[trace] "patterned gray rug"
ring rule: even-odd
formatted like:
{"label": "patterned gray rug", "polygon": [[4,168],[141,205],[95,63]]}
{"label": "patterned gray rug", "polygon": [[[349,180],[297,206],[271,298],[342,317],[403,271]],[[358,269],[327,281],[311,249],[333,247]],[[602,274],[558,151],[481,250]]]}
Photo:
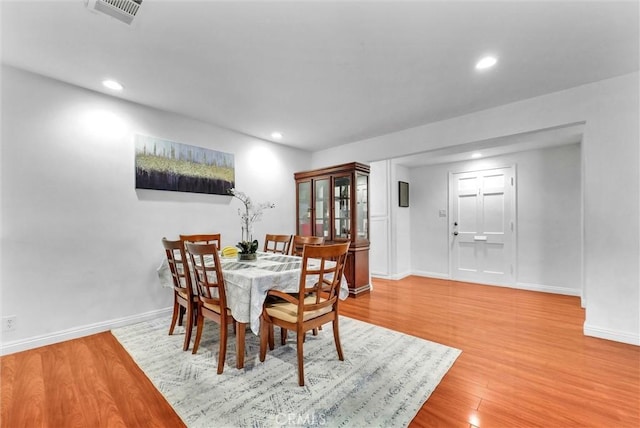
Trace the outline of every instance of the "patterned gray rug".
{"label": "patterned gray rug", "polygon": [[407,426],[460,354],[459,350],[345,317],[340,318],[340,332],[345,361],[338,361],[331,328],[329,324],[315,336],[308,334],[304,347],[305,387],[298,387],[295,341],[293,333],[289,333],[289,340],[285,346],[279,346],[279,335],[276,328],[276,348],[268,353],[264,363],[258,362],[259,338],[247,330],[245,368],[241,370],[235,368],[235,336],[230,332],[226,362],[223,374],[217,375],[218,326],[211,322],[206,322],[198,354],[182,351],[184,329],[177,328],[173,336],[168,335],[170,319],[165,317],[113,330],[115,336],[189,427],[264,427],[277,426],[374,427],[398,427]]}

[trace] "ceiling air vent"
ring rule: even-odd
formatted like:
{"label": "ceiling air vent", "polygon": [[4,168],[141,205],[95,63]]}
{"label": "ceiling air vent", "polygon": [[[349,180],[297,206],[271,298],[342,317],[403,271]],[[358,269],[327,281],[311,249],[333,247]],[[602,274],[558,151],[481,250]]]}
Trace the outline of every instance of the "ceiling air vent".
{"label": "ceiling air vent", "polygon": [[130,25],[136,15],[143,0],[86,0],[88,9],[100,12],[108,15],[120,21]]}

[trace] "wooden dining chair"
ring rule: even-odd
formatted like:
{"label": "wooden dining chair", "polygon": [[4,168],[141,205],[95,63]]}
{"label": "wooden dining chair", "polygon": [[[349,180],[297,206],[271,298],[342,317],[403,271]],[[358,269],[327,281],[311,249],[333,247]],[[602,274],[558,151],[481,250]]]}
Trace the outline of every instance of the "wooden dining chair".
{"label": "wooden dining chair", "polygon": [[[187,240],[185,243],[186,251],[190,259],[193,272],[193,280],[197,287],[198,296],[197,325],[196,336],[192,353],[197,353],[203,330],[205,317],[217,323],[220,328],[220,337],[217,374],[221,374],[224,369],[226,354],[228,325],[237,326],[231,312],[227,307],[225,287],[217,244],[195,244]],[[244,353],[244,349],[237,349],[238,354]]]}
{"label": "wooden dining chair", "polygon": [[304,386],[303,347],[305,333],[318,327],[332,321],[334,340],[339,360],[344,360],[339,335],[339,313],[338,309],[340,286],[345,264],[349,242],[339,244],[312,246],[306,246],[303,253],[302,270],[299,283],[299,289],[297,295],[292,295],[278,290],[268,290],[268,296],[276,296],[284,301],[274,302],[265,301],[261,320],[260,333],[260,361],[265,361],[267,344],[272,348],[273,332],[273,327],[276,326],[296,332],[298,372],[298,382],[300,386]]}
{"label": "wooden dining chair", "polygon": [[291,255],[297,256],[301,256],[305,245],[322,245],[324,242],[324,237],[320,236],[312,236],[294,235],[292,240],[291,249]]}
{"label": "wooden dining chair", "polygon": [[185,235],[181,234],[180,237],[181,241],[185,242],[189,242],[199,244],[216,244],[219,250],[222,248],[221,243],[221,234],[217,233],[213,234],[195,234]]}
{"label": "wooden dining chair", "polygon": [[[304,249],[304,245],[322,245],[324,242],[324,237],[320,236],[312,236],[294,235],[292,239],[291,248],[291,255],[301,257]],[[281,344],[285,345],[287,338],[287,330],[281,327]],[[313,329],[313,334],[314,336],[318,334],[318,329],[322,330],[322,325],[317,329]]]}
{"label": "wooden dining chair", "polygon": [[168,335],[172,335],[177,321],[179,325],[183,325],[183,317],[186,312],[187,324],[185,328],[185,336],[183,348],[184,351],[188,350],[192,331],[197,314],[198,297],[193,288],[184,247],[181,240],[172,241],[162,237],[162,243],[164,247],[169,267],[173,282],[174,292],[174,299],[172,319]]}
{"label": "wooden dining chair", "polygon": [[285,255],[289,254],[289,250],[291,242],[292,235],[282,235],[266,234],[263,252],[285,254]]}

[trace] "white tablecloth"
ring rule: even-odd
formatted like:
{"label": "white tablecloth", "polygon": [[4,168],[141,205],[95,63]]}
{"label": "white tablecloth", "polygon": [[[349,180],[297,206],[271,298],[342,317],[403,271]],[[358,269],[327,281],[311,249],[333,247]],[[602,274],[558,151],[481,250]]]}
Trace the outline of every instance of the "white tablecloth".
{"label": "white tablecloth", "polygon": [[[228,307],[237,321],[250,324],[251,329],[255,334],[259,334],[260,318],[264,301],[269,289],[275,289],[287,292],[298,292],[302,261],[301,257],[259,252],[257,260],[240,262],[235,258],[221,258]],[[172,288],[173,284],[168,264],[165,258],[157,271],[162,286]],[[339,299],[345,300],[348,296],[348,287],[346,279],[342,277]]]}

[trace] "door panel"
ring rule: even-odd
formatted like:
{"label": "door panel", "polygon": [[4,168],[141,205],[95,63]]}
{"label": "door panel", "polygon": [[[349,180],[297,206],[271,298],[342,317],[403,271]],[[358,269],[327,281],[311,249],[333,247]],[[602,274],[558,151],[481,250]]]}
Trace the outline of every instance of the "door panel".
{"label": "door panel", "polygon": [[476,272],[476,261],[477,257],[476,252],[477,251],[476,247],[473,243],[467,242],[460,242],[459,245],[457,257],[458,259],[458,270],[463,271]]}
{"label": "door panel", "polygon": [[515,282],[515,237],[513,224],[515,213],[515,192],[514,167],[450,174],[450,202],[452,206],[451,263],[451,277],[456,280],[492,284],[509,285]]}
{"label": "door panel", "polygon": [[504,247],[502,243],[485,243],[485,249],[486,255],[484,259],[485,263],[484,267],[484,271],[491,274],[503,274],[505,270],[504,265],[505,267]]}
{"label": "door panel", "polygon": [[474,233],[478,230],[477,220],[479,216],[477,209],[478,202],[475,194],[471,196],[463,196],[459,197],[459,206],[457,212],[457,216],[460,232],[467,233]]}
{"label": "door panel", "polygon": [[502,234],[505,232],[504,227],[505,226],[504,209],[505,202],[503,194],[492,194],[490,195],[484,194],[483,202],[484,204],[484,210],[483,214],[484,220],[484,233],[489,234]]}

